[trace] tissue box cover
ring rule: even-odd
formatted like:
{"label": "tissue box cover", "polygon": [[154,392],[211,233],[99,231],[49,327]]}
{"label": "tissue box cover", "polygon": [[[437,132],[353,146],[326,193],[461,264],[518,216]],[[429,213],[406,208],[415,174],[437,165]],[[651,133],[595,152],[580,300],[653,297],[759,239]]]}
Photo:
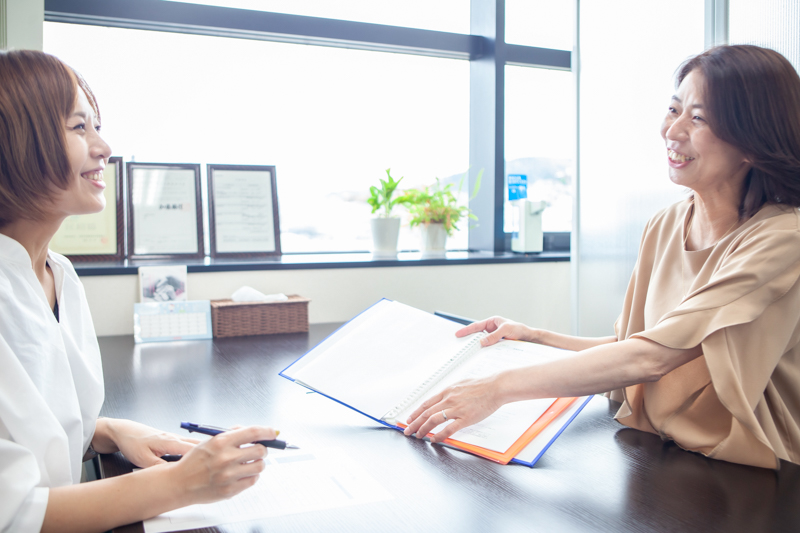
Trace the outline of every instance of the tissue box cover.
{"label": "tissue box cover", "polygon": [[212,324],[214,337],[226,337],[301,332],[307,332],[309,328],[308,311],[308,304],[310,300],[297,295],[289,295],[287,301],[279,302],[234,302],[229,299],[211,301]]}

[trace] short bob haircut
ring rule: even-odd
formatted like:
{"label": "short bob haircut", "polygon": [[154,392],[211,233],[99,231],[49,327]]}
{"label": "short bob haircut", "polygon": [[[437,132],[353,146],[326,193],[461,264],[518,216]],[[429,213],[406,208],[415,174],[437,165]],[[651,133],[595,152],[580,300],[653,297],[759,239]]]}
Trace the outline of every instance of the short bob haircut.
{"label": "short bob haircut", "polygon": [[0,227],[19,219],[38,219],[44,217],[55,188],[67,189],[71,175],[71,168],[67,154],[65,121],[72,112],[76,103],[78,87],[84,92],[99,119],[99,111],[93,94],[81,76],[55,57],[38,51],[21,50],[17,51],[0,51]]}
{"label": "short bob haircut", "polygon": [[717,46],[689,60],[680,67],[677,77],[677,86],[695,69],[702,73],[705,83],[705,107],[710,128],[717,137],[739,149],[753,165],[746,177],[739,212],[741,218],[751,218],[766,202],[800,207],[800,77],[789,61],[780,54],[772,50],[750,45]]}

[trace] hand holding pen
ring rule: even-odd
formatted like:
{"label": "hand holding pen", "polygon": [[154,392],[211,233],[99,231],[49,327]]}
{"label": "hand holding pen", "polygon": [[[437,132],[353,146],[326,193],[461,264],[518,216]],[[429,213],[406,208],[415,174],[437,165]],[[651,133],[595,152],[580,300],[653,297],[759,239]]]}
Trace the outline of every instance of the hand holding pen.
{"label": "hand holding pen", "polygon": [[[190,432],[194,432],[212,436],[227,432],[232,430],[224,428],[187,422],[181,422],[181,428]],[[252,444],[259,444],[268,448],[283,449],[300,449],[297,446],[289,444],[281,440],[273,439],[271,440],[257,440],[252,442]],[[181,455],[164,455],[161,458],[169,462],[180,460]],[[279,433],[279,431],[276,431],[276,438]]]}
{"label": "hand holding pen", "polygon": [[266,465],[265,459],[268,447],[247,445],[259,440],[272,441],[277,437],[277,432],[270,427],[251,426],[231,430],[199,443],[183,455],[179,461],[162,466],[171,473],[167,477],[175,480],[174,486],[180,499],[177,504],[181,506],[199,503],[207,503],[228,498],[255,484]]}
{"label": "hand holding pen", "polygon": [[[190,432],[194,432],[212,436],[229,431],[229,429],[206,425],[197,424],[188,422],[181,422],[181,428]],[[274,439],[272,440],[262,440],[254,441],[253,444],[260,444],[266,447],[278,449],[300,449],[296,446],[288,444],[284,441]],[[276,436],[280,433],[278,430]]]}

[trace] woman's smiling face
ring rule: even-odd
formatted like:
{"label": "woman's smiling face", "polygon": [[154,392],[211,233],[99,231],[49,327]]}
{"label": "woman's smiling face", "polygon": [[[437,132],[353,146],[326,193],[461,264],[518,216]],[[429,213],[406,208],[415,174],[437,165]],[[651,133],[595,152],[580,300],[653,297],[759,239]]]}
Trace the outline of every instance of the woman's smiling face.
{"label": "woman's smiling face", "polygon": [[76,103],[72,112],[65,122],[67,153],[71,169],[71,174],[68,187],[64,190],[58,189],[53,196],[53,214],[60,218],[73,215],[101,212],[105,205],[103,171],[112,150],[99,134],[100,126],[99,121],[83,90],[78,87]]}
{"label": "woman's smiling face", "polygon": [[718,138],[711,129],[707,121],[707,112],[704,106],[705,100],[705,81],[701,72],[693,70],[684,79],[673,97],[663,124],[661,132],[666,144],[670,178],[674,183],[690,188],[699,193],[712,193],[733,188],[737,191],[741,190],[744,179],[751,166],[742,152],[732,145]]}

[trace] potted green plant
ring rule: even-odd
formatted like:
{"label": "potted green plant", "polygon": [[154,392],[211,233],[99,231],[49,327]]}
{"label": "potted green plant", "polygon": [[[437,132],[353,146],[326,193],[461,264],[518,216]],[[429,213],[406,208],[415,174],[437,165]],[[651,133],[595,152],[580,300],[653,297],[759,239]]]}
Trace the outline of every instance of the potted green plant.
{"label": "potted green plant", "polygon": [[391,259],[397,257],[397,247],[400,225],[400,217],[392,215],[392,211],[395,206],[405,202],[404,196],[394,197],[397,187],[403,178],[395,181],[390,174],[390,169],[386,169],[388,180],[380,179],[380,187],[370,186],[370,197],[367,201],[372,208],[372,214],[379,213],[376,217],[371,220],[371,225],[373,241],[373,257],[383,259]]}
{"label": "potted green plant", "polygon": [[[457,225],[464,218],[478,220],[466,205],[458,205],[457,195],[462,188],[468,172],[461,179],[455,194],[452,190],[453,184],[449,184],[442,186],[438,178],[433,186],[406,190],[402,198],[403,203],[409,211],[411,218],[409,223],[411,227],[421,226],[422,254],[424,258],[437,257],[444,257],[446,248],[446,238],[459,229]],[[483,169],[478,174],[471,198],[476,196],[480,187]]]}

